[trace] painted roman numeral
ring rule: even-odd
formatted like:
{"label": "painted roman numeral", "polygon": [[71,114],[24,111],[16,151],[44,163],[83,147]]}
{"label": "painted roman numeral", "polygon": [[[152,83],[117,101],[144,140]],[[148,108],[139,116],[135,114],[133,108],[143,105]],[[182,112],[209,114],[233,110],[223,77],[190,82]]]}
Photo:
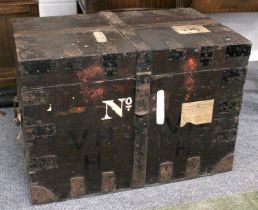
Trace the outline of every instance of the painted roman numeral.
{"label": "painted roman numeral", "polygon": [[160,90],[157,92],[157,96],[156,113],[156,123],[159,125],[163,125],[165,120],[165,94],[164,90]]}

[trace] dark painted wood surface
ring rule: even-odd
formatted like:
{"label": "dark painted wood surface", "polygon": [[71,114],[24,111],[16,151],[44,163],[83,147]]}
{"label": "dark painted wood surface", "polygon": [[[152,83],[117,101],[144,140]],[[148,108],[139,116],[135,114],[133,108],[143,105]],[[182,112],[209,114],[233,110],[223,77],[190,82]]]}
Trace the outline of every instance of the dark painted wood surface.
{"label": "dark painted wood surface", "polygon": [[[22,115],[22,123],[32,199],[32,203],[41,203],[68,199],[90,194],[109,192],[127,188],[133,188],[155,183],[164,183],[228,171],[232,169],[239,114],[241,108],[243,87],[247,70],[246,68],[251,48],[251,43],[231,30],[191,9],[176,9],[170,10],[107,12],[85,16],[77,16],[19,20],[13,22],[15,41],[19,71],[19,97]],[[165,98],[165,117],[163,125],[156,123],[157,100],[158,90],[164,90]],[[193,113],[200,116],[195,119],[191,118]]]}

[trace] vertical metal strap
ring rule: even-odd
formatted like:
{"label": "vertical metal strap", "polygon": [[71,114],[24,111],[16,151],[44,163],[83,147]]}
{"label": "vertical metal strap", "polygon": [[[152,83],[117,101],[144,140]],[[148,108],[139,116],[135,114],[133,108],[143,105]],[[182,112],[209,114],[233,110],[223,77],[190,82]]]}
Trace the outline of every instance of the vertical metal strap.
{"label": "vertical metal strap", "polygon": [[135,108],[134,127],[135,125],[135,135],[134,158],[133,170],[132,183],[132,187],[141,187],[145,185],[146,174],[147,156],[148,133],[149,121],[149,113],[150,107],[149,109],[150,87],[150,76],[146,75],[136,77]]}
{"label": "vertical metal strap", "polygon": [[134,147],[133,168],[131,186],[134,187],[141,187],[145,185],[146,174],[147,156],[148,130],[149,124],[150,86],[151,82],[152,62],[152,51],[150,47],[137,35],[133,28],[128,25],[121,20],[117,15],[112,12],[101,12],[100,14],[119,30],[122,35],[133,45],[137,52],[136,82],[135,95],[135,114],[134,118],[135,132],[135,143]]}

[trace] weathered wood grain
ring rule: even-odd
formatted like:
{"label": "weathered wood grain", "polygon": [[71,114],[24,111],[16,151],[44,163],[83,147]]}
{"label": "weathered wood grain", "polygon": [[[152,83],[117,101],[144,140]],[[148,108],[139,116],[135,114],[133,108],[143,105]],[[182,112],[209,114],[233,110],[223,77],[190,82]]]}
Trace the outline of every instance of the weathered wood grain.
{"label": "weathered wood grain", "polygon": [[[39,203],[63,200],[92,194],[112,192],[123,189],[141,187],[146,185],[188,179],[231,170],[243,93],[243,88],[247,72],[247,65],[252,43],[226,27],[192,9],[174,9],[172,10],[158,10],[107,12],[85,16],[75,16],[38,19],[14,20],[13,25],[19,71],[19,97],[26,159],[33,203]],[[164,124],[157,122],[157,91],[164,91]]]}

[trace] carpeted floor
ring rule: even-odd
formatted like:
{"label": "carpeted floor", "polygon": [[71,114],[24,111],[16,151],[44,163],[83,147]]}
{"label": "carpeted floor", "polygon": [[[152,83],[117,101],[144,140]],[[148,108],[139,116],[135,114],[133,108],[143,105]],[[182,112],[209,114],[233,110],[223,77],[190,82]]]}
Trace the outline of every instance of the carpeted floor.
{"label": "carpeted floor", "polygon": [[[98,210],[117,210],[126,209],[131,210],[159,208],[211,198],[215,198],[227,195],[230,195],[242,192],[257,191],[258,187],[258,125],[258,63],[251,63],[245,87],[244,101],[242,110],[236,150],[236,157],[234,169],[232,172],[217,175],[193,180],[146,188],[137,190],[127,191],[95,197],[94,196],[65,202],[38,206],[31,206],[28,195],[27,184],[24,162],[21,146],[16,139],[19,130],[13,123],[13,109],[1,109],[0,116],[0,210],[77,210],[81,209]],[[3,117],[2,112],[6,113]]]}
{"label": "carpeted floor", "polygon": [[217,199],[211,199],[199,202],[192,203],[188,204],[180,205],[176,207],[168,207],[160,209],[158,210],[257,210],[258,208],[258,192],[254,192],[252,193],[245,193],[237,195],[225,197]]}

